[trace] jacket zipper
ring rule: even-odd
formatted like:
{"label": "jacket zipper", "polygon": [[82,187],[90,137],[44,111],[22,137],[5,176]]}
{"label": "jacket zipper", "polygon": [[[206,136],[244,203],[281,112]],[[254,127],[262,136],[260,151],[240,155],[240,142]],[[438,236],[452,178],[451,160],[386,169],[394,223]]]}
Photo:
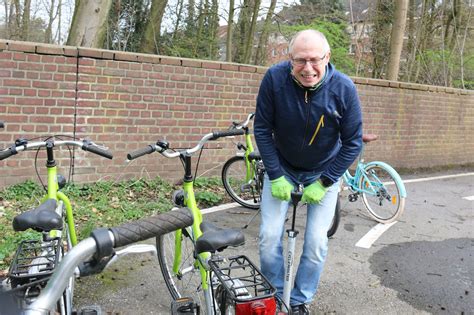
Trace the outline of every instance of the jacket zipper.
{"label": "jacket zipper", "polygon": [[302,143],[301,150],[303,150],[306,140],[306,135],[307,133],[310,115],[310,106],[308,102],[308,92],[309,91],[305,90],[304,100],[306,105],[308,105],[307,108],[306,122],[305,125],[304,138]]}

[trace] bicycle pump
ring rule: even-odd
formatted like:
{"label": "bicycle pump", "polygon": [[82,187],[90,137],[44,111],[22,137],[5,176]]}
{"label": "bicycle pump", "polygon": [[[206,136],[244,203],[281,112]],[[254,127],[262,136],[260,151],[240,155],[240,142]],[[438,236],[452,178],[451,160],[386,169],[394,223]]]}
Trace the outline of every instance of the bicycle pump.
{"label": "bicycle pump", "polygon": [[293,267],[295,251],[296,239],[299,232],[295,229],[296,211],[298,204],[302,197],[303,187],[304,186],[300,184],[296,190],[291,193],[291,199],[293,206],[293,211],[291,227],[290,229],[286,230],[288,236],[287,253],[285,263],[285,276],[284,280],[283,301],[289,309],[290,305],[290,295],[292,287],[293,281]]}

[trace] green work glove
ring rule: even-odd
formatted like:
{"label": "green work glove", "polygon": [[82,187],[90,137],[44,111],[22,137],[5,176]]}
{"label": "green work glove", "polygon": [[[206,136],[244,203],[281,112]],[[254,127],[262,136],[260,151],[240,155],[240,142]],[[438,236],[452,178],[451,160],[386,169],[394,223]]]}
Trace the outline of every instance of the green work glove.
{"label": "green work glove", "polygon": [[294,188],[292,184],[288,182],[288,180],[283,176],[282,176],[278,178],[270,181],[271,183],[271,192],[273,197],[284,201],[289,201],[291,196],[291,192],[292,192]]}
{"label": "green work glove", "polygon": [[318,179],[317,181],[304,188],[304,189],[301,201],[307,203],[313,204],[316,203],[320,203],[326,193],[328,189],[328,188],[324,187]]}

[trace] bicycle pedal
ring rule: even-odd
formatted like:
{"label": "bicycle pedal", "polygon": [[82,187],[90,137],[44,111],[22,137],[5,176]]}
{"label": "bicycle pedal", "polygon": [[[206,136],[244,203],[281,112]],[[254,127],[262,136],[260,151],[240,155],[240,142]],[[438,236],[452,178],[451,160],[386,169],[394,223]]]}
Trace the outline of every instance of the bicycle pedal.
{"label": "bicycle pedal", "polygon": [[199,307],[196,303],[195,304],[193,299],[189,297],[183,297],[185,298],[180,298],[172,301],[171,306],[171,314],[173,315],[190,314],[194,314],[198,315],[199,313]]}
{"label": "bicycle pedal", "polygon": [[358,194],[350,194],[348,197],[349,202],[354,202],[358,200]]}
{"label": "bicycle pedal", "polygon": [[85,306],[81,308],[78,312],[75,313],[78,315],[101,315],[102,313],[100,306],[96,305],[92,305],[88,306]]}
{"label": "bicycle pedal", "polygon": [[252,185],[250,184],[242,184],[240,188],[241,192],[248,192],[253,190]]}

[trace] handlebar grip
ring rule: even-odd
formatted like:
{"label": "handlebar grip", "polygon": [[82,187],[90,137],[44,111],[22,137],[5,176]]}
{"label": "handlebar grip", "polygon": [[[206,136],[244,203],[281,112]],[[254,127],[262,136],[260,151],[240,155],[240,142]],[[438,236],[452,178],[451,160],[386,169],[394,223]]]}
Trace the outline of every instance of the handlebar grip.
{"label": "handlebar grip", "polygon": [[230,129],[232,130],[220,131],[214,131],[213,133],[213,137],[209,140],[215,140],[222,137],[226,137],[233,136],[242,135],[246,132],[242,129]]}
{"label": "handlebar grip", "polygon": [[133,243],[162,235],[192,225],[193,221],[193,216],[188,208],[181,208],[175,211],[171,211],[124,224],[118,227],[111,228],[110,230],[114,236],[115,243],[114,247],[119,247],[128,245]]}
{"label": "handlebar grip", "polygon": [[15,154],[14,152],[13,154],[13,152],[10,148],[3,151],[0,151],[0,160],[3,160]]}
{"label": "handlebar grip", "polygon": [[148,154],[150,154],[156,151],[155,147],[151,145],[146,146],[148,147],[142,148],[127,154],[127,158],[128,160],[132,160],[145,155]]}
{"label": "handlebar grip", "polygon": [[2,121],[0,121],[0,128],[4,128],[4,122]]}
{"label": "handlebar grip", "polygon": [[83,150],[88,151],[109,159],[112,159],[113,157],[112,153],[106,150],[100,148],[96,146],[89,144],[84,144],[82,147]]}

